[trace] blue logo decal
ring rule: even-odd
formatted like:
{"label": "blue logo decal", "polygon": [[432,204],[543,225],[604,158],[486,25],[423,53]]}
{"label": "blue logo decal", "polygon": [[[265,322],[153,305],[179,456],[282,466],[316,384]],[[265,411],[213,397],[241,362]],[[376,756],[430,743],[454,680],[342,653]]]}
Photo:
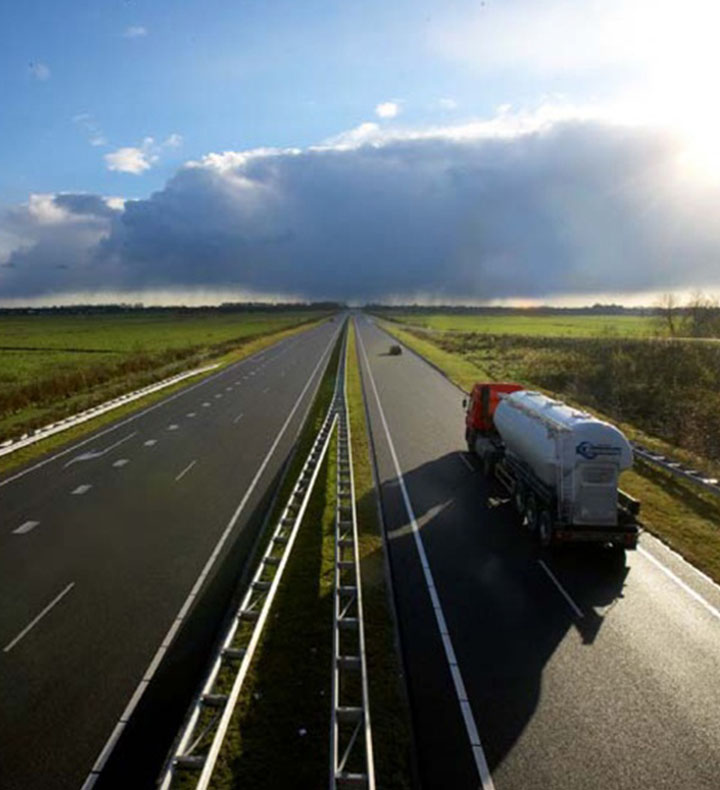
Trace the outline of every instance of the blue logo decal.
{"label": "blue logo decal", "polygon": [[621,454],[621,448],[608,445],[597,445],[585,440],[576,446],[576,453],[589,460],[592,460],[601,455],[610,456],[616,456]]}

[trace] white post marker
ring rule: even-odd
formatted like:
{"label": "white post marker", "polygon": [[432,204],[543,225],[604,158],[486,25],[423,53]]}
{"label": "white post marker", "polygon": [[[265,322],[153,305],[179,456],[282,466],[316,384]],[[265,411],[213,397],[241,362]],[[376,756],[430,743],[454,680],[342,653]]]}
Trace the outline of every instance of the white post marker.
{"label": "white post marker", "polygon": [[363,341],[359,331],[356,333],[374,395],[403,500],[411,526],[426,585],[435,615],[437,625],[462,716],[481,784],[482,790],[494,790],[494,785],[487,762],[455,653],[424,546],[388,426],[380,401],[377,389]]}

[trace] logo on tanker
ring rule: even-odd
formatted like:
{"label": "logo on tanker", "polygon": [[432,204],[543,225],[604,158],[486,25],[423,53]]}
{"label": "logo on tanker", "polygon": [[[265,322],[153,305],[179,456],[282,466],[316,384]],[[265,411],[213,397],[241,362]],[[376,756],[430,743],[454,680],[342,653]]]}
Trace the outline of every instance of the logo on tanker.
{"label": "logo on tanker", "polygon": [[589,460],[592,460],[599,456],[616,456],[621,454],[621,448],[615,446],[594,444],[588,441],[585,441],[578,444],[576,448],[576,453]]}

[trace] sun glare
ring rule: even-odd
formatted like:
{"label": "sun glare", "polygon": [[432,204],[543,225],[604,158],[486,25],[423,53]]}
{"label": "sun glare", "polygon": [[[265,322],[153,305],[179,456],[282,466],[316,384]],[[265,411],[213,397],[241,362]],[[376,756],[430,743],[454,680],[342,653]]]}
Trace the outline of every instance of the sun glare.
{"label": "sun glare", "polygon": [[720,49],[717,45],[717,31],[720,27],[720,4],[706,0],[691,0],[683,5],[662,0],[657,3],[640,5],[641,12],[628,21],[633,31],[632,40],[640,42],[636,56],[644,63],[645,81],[645,99],[651,119],[660,118],[678,133],[682,147],[680,163],[690,176],[710,182],[720,182],[720,107],[717,102],[716,76],[720,70]]}

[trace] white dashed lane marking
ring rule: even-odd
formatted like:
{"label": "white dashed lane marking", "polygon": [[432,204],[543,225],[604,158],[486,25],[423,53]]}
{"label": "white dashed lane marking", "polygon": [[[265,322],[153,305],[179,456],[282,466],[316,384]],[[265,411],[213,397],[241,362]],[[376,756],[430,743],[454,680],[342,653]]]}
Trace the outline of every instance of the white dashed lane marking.
{"label": "white dashed lane marking", "polygon": [[189,418],[193,418],[196,416],[196,412],[189,412],[186,416]]}
{"label": "white dashed lane marking", "polygon": [[235,423],[239,422],[239,421],[243,416],[242,412],[241,414],[240,414],[232,421]]}
{"label": "white dashed lane marking", "polygon": [[74,586],[74,581],[65,587],[63,591],[52,600],[17,636],[3,648],[3,652],[7,653],[53,608],[57,605]]}
{"label": "white dashed lane marking", "polygon": [[25,534],[29,532],[41,523],[37,521],[26,521],[21,525],[14,530],[12,534]]}
{"label": "white dashed lane marking", "polygon": [[222,393],[217,393],[216,395],[215,393],[215,398],[218,399],[223,397]]}
{"label": "white dashed lane marking", "polygon": [[129,463],[129,459],[126,459],[122,458],[124,459],[119,459],[112,464],[112,466],[116,468],[120,468],[124,466]]}
{"label": "white dashed lane marking", "polygon": [[172,424],[168,426],[168,430],[172,431],[177,430],[178,430],[179,426],[176,424]]}
{"label": "white dashed lane marking", "polygon": [[186,475],[194,466],[197,462],[197,460],[194,460],[178,474],[175,479],[176,482]]}
{"label": "white dashed lane marking", "polygon": [[150,447],[156,444],[157,442],[158,441],[154,439],[150,439],[144,442],[144,446]]}
{"label": "white dashed lane marking", "polygon": [[88,492],[92,488],[92,484],[83,484],[74,489],[71,493],[74,495],[82,495]]}
{"label": "white dashed lane marking", "polygon": [[209,402],[203,402],[202,406],[206,408],[211,406],[211,403]]}

